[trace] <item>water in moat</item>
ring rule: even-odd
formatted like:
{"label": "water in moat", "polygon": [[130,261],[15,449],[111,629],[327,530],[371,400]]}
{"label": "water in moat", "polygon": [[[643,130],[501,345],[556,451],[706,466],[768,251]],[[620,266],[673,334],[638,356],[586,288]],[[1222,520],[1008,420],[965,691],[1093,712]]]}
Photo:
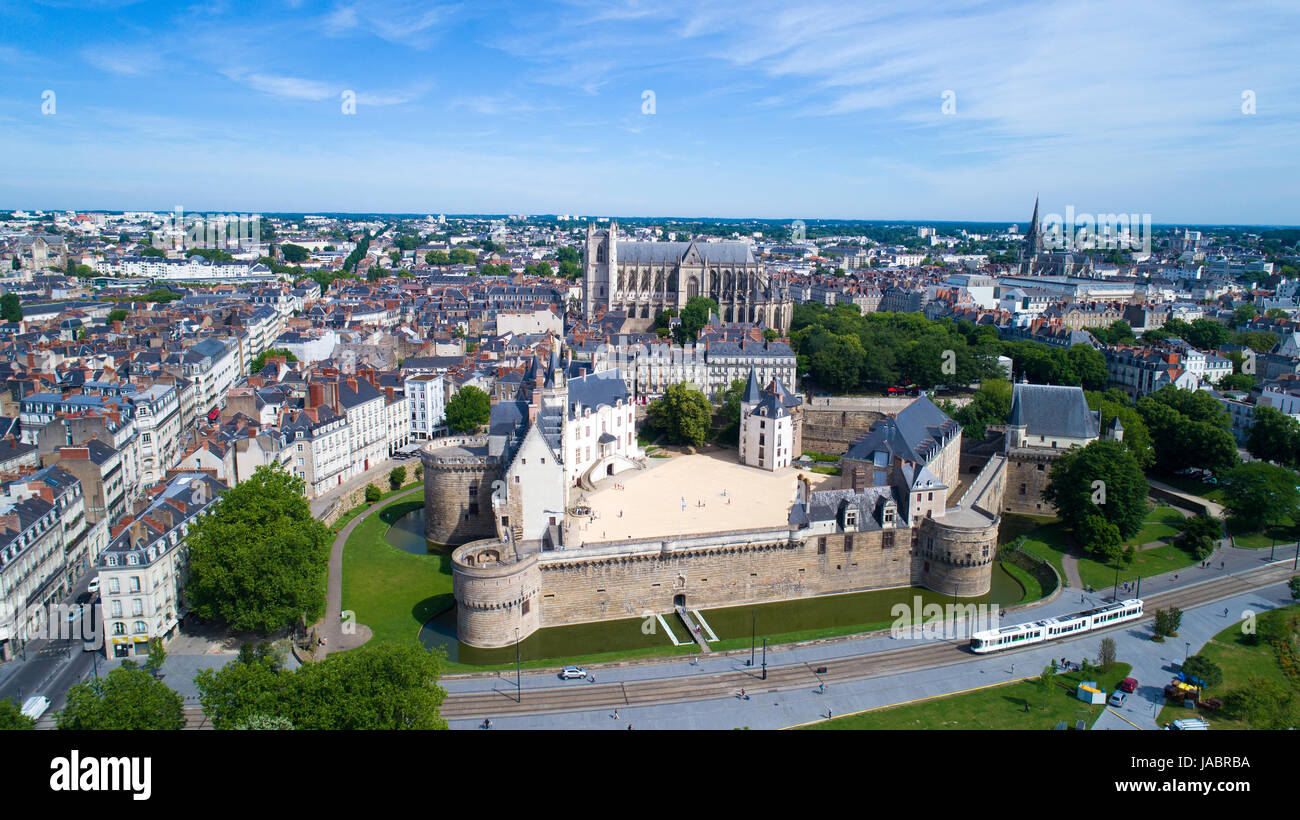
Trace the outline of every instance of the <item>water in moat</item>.
{"label": "water in moat", "polygon": [[421,506],[397,519],[391,526],[386,535],[389,542],[400,549],[414,554],[425,555],[435,552],[435,548],[431,547],[425,537],[425,508]]}
{"label": "water in moat", "polygon": [[[721,641],[710,645],[719,650],[749,647],[751,631],[779,642],[814,638],[821,631],[828,635],[887,628],[892,621],[891,608],[898,603],[911,604],[918,595],[924,603],[953,604],[953,597],[920,588],[901,588],[707,610],[702,615]],[[593,662],[638,654],[657,654],[674,646],[657,620],[649,624],[642,617],[542,629],[525,638],[517,648],[520,660],[570,659]],[[422,628],[419,639],[426,648],[441,648],[450,661],[477,666],[503,665],[515,663],[516,646],[485,650],[460,643],[456,636],[456,613],[454,607],[434,617]],[[994,567],[990,595],[960,599],[961,604],[997,604],[1005,607],[1021,602],[1026,591],[999,563]],[[675,615],[664,615],[678,641],[686,641],[686,630]],[[689,645],[675,651],[690,652]]]}

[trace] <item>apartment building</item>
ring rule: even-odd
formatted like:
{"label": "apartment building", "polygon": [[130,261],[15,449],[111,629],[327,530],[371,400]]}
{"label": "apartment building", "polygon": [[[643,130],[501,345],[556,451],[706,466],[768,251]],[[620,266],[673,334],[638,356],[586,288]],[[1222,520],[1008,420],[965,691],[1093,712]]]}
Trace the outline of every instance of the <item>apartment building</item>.
{"label": "apartment building", "polygon": [[175,477],[150,501],[141,501],[134,513],[124,518],[98,560],[106,657],[146,656],[150,638],[171,636],[188,609],[182,594],[189,564],[184,540],[198,517],[208,514],[219,495],[226,489],[225,484],[204,473],[186,473]]}

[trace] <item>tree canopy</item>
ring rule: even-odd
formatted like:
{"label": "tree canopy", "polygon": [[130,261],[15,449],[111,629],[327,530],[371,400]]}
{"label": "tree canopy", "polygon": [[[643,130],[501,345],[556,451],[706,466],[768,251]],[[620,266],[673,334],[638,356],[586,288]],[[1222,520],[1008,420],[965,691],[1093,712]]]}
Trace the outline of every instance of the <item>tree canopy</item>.
{"label": "tree canopy", "polygon": [[703,393],[684,383],[669,385],[663,397],[651,402],[647,409],[646,420],[649,426],[663,433],[670,442],[698,446],[703,444],[707,436],[712,414],[712,407]]}
{"label": "tree canopy", "polygon": [[104,677],[92,679],[74,685],[68,690],[65,708],[57,714],[56,723],[59,729],[84,730],[178,730],[185,726],[182,696],[127,658]]}
{"label": "tree canopy", "polygon": [[1224,504],[1228,508],[1232,522],[1239,531],[1255,531],[1274,524],[1282,523],[1300,513],[1300,489],[1296,488],[1300,480],[1300,475],[1286,467],[1259,461],[1239,465],[1225,474],[1222,489]]}
{"label": "tree canopy", "polygon": [[282,348],[278,349],[272,348],[264,351],[255,358],[251,364],[250,369],[250,374],[255,374],[260,373],[265,366],[268,359],[279,356],[285,357],[288,362],[293,363],[298,361],[296,355],[287,349]]}
{"label": "tree canopy", "polygon": [[446,405],[445,412],[448,428],[454,432],[473,432],[490,421],[490,400],[486,392],[470,384],[460,389]]}
{"label": "tree canopy", "polygon": [[372,642],[354,650],[329,654],[323,661],[306,664],[294,672],[278,669],[264,658],[241,658],[218,670],[204,669],[195,678],[204,710],[217,729],[239,728],[253,723],[286,722],[298,729],[446,729],[446,723],[438,714],[446,692],[436,684],[441,670],[441,653],[430,653],[418,645]]}
{"label": "tree canopy", "polygon": [[[1112,545],[1137,533],[1146,517],[1147,481],[1135,459],[1120,442],[1100,439],[1082,448],[1069,450],[1053,463],[1043,498],[1056,506],[1060,518],[1072,529],[1084,549],[1108,556]],[[1088,521],[1089,517],[1101,519],[1113,525],[1118,532],[1118,540],[1098,521]]]}
{"label": "tree canopy", "polygon": [[213,512],[194,523],[187,538],[190,567],[185,592],[193,611],[205,618],[220,619],[236,629],[269,632],[305,620],[311,624],[324,613],[325,575],[333,533],[313,516],[304,493],[304,480],[276,466],[261,466],[249,478],[226,491],[216,504]]}

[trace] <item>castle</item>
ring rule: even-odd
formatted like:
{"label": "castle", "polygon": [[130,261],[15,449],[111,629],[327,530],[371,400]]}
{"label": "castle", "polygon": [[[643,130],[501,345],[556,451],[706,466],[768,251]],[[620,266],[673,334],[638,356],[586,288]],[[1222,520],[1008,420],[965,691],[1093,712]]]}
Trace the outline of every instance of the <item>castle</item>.
{"label": "castle", "polygon": [[[956,498],[961,428],[924,397],[893,417],[880,420],[849,449],[841,479],[801,471],[790,463],[800,452],[801,400],[775,378],[763,389],[752,373],[742,400],[740,456],[683,455],[651,463],[635,446],[631,410],[617,370],[567,379],[554,350],[545,373],[537,378],[531,399],[496,404],[487,435],[431,442],[424,447],[427,537],[439,543],[461,543],[451,552],[458,635],[465,644],[486,648],[507,646],[541,628],[670,612],[677,606],[702,609],[907,586],[922,586],[956,596],[980,596],[990,590],[1006,459],[996,453]],[[621,473],[617,484],[600,479]]]}
{"label": "castle", "polygon": [[774,282],[746,241],[698,242],[620,241],[617,222],[611,221],[608,229],[599,230],[589,222],[584,257],[583,286],[585,319],[594,320],[601,309],[625,313],[629,321],[627,330],[647,330],[660,312],[673,309],[679,314],[691,298],[708,297],[718,304],[721,321],[762,325],[786,334],[792,321],[794,304],[788,287]]}

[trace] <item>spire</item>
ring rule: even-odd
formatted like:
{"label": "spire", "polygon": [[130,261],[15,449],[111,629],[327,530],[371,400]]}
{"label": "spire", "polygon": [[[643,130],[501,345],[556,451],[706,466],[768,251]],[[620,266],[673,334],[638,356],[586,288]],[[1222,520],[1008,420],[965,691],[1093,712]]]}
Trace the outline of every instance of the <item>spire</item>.
{"label": "spire", "polygon": [[1032,255],[1043,253],[1043,241],[1041,233],[1039,214],[1039,198],[1036,196],[1033,213],[1028,231],[1026,237],[1026,244],[1027,254]]}
{"label": "spire", "polygon": [[1017,386],[1013,390],[1013,398],[1010,418],[1008,424],[1011,427],[1023,427],[1025,426],[1020,398],[1020,391]]}
{"label": "spire", "polygon": [[758,403],[762,398],[760,386],[757,380],[755,368],[751,367],[746,387],[741,400],[743,404]]}

